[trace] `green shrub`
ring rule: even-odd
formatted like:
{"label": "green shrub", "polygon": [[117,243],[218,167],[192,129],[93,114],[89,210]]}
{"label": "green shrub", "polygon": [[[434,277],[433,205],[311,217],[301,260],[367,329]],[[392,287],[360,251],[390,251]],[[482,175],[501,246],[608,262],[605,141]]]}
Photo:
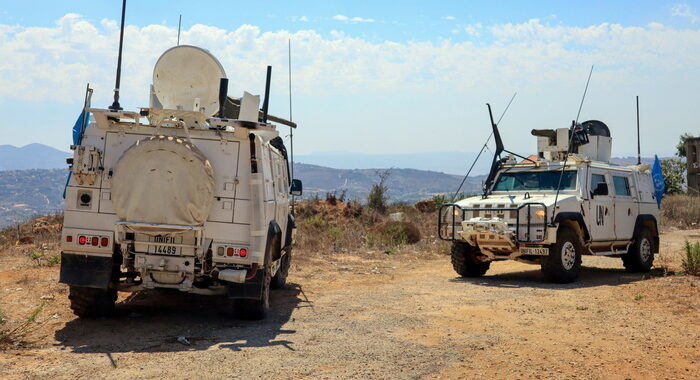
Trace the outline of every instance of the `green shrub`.
{"label": "green shrub", "polygon": [[395,246],[407,244],[414,244],[420,241],[420,232],[417,226],[411,222],[401,221],[387,221],[376,226],[375,230],[368,234],[368,241],[370,245],[381,246]]}
{"label": "green shrub", "polygon": [[379,178],[379,182],[373,184],[368,196],[368,207],[375,210],[381,214],[385,214],[387,210],[388,206],[388,200],[387,195],[388,187],[386,183],[390,175],[390,170],[383,171],[376,171]]}
{"label": "green shrub", "polygon": [[331,241],[336,242],[342,238],[343,236],[343,231],[340,227],[336,226],[330,226],[326,231],[327,236],[328,236]]}
{"label": "green shrub", "polygon": [[686,240],[685,245],[685,251],[686,255],[683,259],[682,266],[685,272],[692,275],[700,275],[700,242],[692,243]]}

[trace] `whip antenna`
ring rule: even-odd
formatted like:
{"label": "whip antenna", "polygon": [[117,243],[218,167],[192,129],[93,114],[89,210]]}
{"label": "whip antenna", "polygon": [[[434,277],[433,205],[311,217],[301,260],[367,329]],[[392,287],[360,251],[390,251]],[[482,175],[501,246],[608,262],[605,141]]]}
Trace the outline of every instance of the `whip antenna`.
{"label": "whip antenna", "polygon": [[639,113],[639,96],[636,96],[636,106],[637,126],[637,140],[638,160],[637,164],[641,166],[641,160],[640,139],[640,134]]}
{"label": "whip antenna", "polygon": [[[288,79],[289,101],[289,121],[292,122],[293,121],[292,114],[292,80],[291,57],[291,39],[288,39]],[[290,126],[290,145],[291,171],[291,175],[290,182],[294,177],[294,155],[293,134],[293,130],[295,129]],[[294,214],[295,208],[295,197],[296,196],[292,195],[292,214]]]}
{"label": "whip antenna", "polygon": [[123,47],[123,40],[125,25],[125,18],[126,0],[123,0],[122,4],[121,23],[120,37],[116,78],[114,93],[114,100],[113,104],[108,108],[113,111],[117,111],[122,110],[119,101],[120,82],[121,70],[122,55]]}
{"label": "whip antenna", "polygon": [[573,142],[578,121],[587,92],[594,66],[592,64],[589,74],[584,91],[580,105],[578,111],[576,119],[572,124],[567,152],[564,159],[558,183],[557,190],[552,208],[551,224],[555,223],[554,222],[554,215],[556,211],[557,204],[563,178],[569,154],[570,154],[573,146]]}
{"label": "whip antenna", "polygon": [[181,24],[182,16],[180,13],[179,18],[178,28],[177,41],[177,46],[179,46],[180,40]]}

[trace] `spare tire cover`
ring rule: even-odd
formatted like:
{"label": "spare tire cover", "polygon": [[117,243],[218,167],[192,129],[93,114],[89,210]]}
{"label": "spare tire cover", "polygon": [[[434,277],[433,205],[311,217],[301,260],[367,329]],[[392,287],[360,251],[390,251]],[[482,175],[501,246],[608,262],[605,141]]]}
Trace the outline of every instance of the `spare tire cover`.
{"label": "spare tire cover", "polygon": [[115,167],[112,180],[112,198],[116,213],[121,221],[184,225],[203,225],[207,218],[214,199],[215,180],[211,164],[196,146],[184,139],[168,136],[154,136],[138,141],[125,152]]}

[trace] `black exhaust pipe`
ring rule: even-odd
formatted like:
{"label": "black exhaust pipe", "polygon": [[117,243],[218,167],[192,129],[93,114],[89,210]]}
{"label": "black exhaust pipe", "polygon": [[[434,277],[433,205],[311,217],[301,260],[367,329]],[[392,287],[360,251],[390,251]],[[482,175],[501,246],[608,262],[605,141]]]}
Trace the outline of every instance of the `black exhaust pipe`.
{"label": "black exhaust pipe", "polygon": [[267,66],[266,82],[265,93],[265,97],[262,110],[263,112],[263,117],[261,121],[264,123],[267,123],[268,114],[269,98],[271,75],[272,68],[271,66]]}

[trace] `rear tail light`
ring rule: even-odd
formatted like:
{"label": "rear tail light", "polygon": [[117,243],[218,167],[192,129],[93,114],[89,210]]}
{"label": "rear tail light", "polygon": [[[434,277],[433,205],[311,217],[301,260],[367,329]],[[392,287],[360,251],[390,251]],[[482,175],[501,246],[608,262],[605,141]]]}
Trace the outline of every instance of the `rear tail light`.
{"label": "rear tail light", "polygon": [[239,251],[240,258],[241,257],[246,257],[247,253],[247,250],[245,248],[241,248]]}
{"label": "rear tail light", "polygon": [[232,247],[228,247],[226,252],[227,256],[233,256],[234,252],[234,249]]}
{"label": "rear tail light", "polygon": [[102,247],[107,247],[109,243],[109,238],[105,237],[102,237],[100,243]]}
{"label": "rear tail light", "polygon": [[91,238],[91,245],[96,246],[97,246],[99,242],[99,238],[95,236]]}
{"label": "rear tail light", "polygon": [[85,236],[80,236],[79,235],[78,242],[81,245],[85,245],[87,242],[87,237]]}
{"label": "rear tail light", "polygon": [[66,242],[71,243],[73,241],[73,237],[71,235],[67,235],[66,238]]}

